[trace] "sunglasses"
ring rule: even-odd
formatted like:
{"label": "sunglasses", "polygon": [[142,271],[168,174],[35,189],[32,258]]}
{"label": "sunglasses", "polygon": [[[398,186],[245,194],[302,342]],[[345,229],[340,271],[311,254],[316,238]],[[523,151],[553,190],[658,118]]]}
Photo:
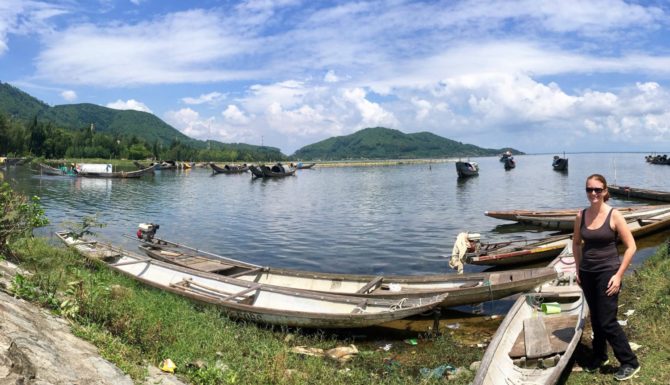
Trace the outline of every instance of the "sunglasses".
{"label": "sunglasses", "polygon": [[597,194],[601,194],[604,190],[604,188],[594,188],[586,187],[585,191],[587,192],[585,193],[590,193],[595,192]]}

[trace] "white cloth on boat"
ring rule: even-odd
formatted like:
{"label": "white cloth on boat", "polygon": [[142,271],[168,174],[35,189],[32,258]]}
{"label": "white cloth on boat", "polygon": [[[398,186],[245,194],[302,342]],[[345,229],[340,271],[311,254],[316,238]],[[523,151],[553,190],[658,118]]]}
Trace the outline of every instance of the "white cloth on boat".
{"label": "white cloth on boat", "polygon": [[463,258],[467,250],[470,245],[467,232],[462,232],[458,234],[452,251],[451,260],[450,258],[449,266],[453,269],[457,269],[459,274],[463,274]]}

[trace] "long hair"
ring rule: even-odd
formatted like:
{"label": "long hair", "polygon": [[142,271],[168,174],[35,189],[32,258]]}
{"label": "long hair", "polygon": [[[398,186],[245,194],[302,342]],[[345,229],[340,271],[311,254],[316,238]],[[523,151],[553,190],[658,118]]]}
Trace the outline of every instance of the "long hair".
{"label": "long hair", "polygon": [[602,198],[603,202],[607,202],[609,200],[610,196],[609,192],[607,188],[607,182],[605,178],[605,177],[600,174],[593,174],[586,178],[586,182],[587,184],[589,180],[594,179],[602,183],[605,190],[605,193]]}

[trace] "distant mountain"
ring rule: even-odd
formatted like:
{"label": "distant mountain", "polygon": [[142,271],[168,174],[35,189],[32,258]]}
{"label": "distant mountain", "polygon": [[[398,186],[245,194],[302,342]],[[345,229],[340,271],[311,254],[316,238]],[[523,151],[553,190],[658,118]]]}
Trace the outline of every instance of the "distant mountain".
{"label": "distant mountain", "polygon": [[[312,160],[362,159],[395,159],[460,157],[475,156],[487,156],[499,154],[508,149],[489,149],[455,141],[427,132],[407,134],[397,130],[380,127],[367,128],[346,136],[334,137],[303,147],[295,152],[292,157],[297,159]],[[518,150],[509,149],[516,154],[524,154]]]}
{"label": "distant mountain", "polygon": [[263,153],[262,159],[286,159],[285,155],[276,147],[250,145],[241,143],[223,143],[216,141],[203,141],[190,138],[151,113],[132,110],[119,110],[88,103],[51,106],[8,84],[0,82],[0,111],[13,120],[18,120],[28,123],[36,118],[40,121],[52,123],[54,126],[68,130],[77,130],[90,127],[92,123],[98,132],[127,137],[135,136],[142,139],[150,145],[157,141],[164,146],[168,146],[175,140],[192,148],[231,151],[248,154],[253,157]]}

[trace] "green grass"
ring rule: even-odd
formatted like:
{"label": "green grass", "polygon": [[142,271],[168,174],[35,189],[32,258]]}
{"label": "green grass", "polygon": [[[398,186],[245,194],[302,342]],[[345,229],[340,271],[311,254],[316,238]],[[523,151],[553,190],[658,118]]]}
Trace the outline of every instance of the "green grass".
{"label": "green grass", "polygon": [[[432,369],[444,364],[466,368],[483,355],[483,350],[460,345],[448,334],[437,337],[419,336],[419,346],[409,346],[396,339],[390,352],[378,349],[375,341],[357,339],[355,334],[336,335],[326,331],[309,331],[272,327],[233,321],[227,318],[214,306],[198,304],[181,297],[144,286],[126,277],[116,274],[102,265],[88,262],[73,251],[47,244],[43,239],[22,240],[14,247],[23,267],[35,272],[34,276],[17,279],[18,292],[22,297],[38,302],[71,319],[75,333],[98,346],[103,357],[115,363],[139,383],[145,374],[147,364],[158,365],[165,358],[171,358],[177,365],[177,374],[192,384],[368,384],[372,383],[391,384],[470,384],[475,374],[470,372],[454,379],[426,379],[419,373],[422,368]],[[633,274],[627,276],[620,301],[621,313],[634,308],[635,314],[629,318],[626,332],[630,340],[643,346],[637,353],[642,366],[639,376],[628,382],[632,384],[670,384],[670,378],[670,263],[666,247],[662,248]],[[344,365],[324,358],[299,355],[290,352],[291,348],[298,345],[328,349],[355,343],[361,353]],[[611,384],[617,363],[611,355],[612,366],[606,367],[604,373],[590,374],[579,372],[565,373],[560,383],[571,385]],[[590,344],[590,333],[587,329],[578,348],[577,359],[587,351]]]}
{"label": "green grass", "polygon": [[[158,365],[163,359],[170,358],[177,364],[177,374],[194,384],[368,384],[372,382],[386,384],[439,384],[443,379],[424,379],[420,373],[420,368],[434,368],[443,364],[467,367],[481,356],[483,350],[458,345],[448,334],[434,338],[419,336],[420,346],[405,345],[400,340],[394,341],[392,350],[388,352],[378,349],[374,341],[359,340],[352,334],[337,335],[330,332],[299,330],[236,322],[225,317],[217,307],[195,303],[184,298],[148,287],[113,272],[102,265],[87,262],[73,251],[49,245],[44,240],[32,239],[23,241],[14,247],[23,267],[36,272],[20,285],[22,296],[40,303],[73,320],[75,333],[98,346],[103,357],[113,362],[138,382],[143,378],[147,364]],[[290,352],[291,348],[299,345],[328,349],[355,343],[361,353],[344,365],[325,358],[299,355]],[[469,384],[475,373],[467,373],[457,379],[449,380],[449,384]]]}

